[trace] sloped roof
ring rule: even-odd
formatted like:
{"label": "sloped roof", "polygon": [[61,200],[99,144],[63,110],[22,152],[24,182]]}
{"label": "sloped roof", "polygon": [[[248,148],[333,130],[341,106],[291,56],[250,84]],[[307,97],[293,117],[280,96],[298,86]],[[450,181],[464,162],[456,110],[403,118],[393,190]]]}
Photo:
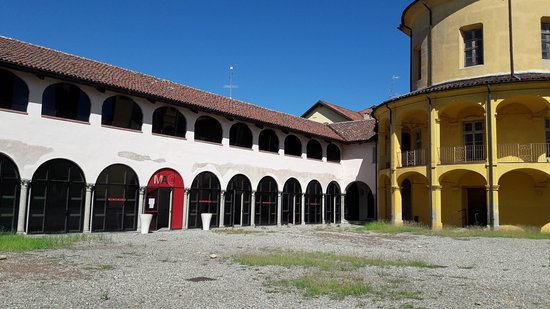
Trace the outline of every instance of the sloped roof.
{"label": "sloped roof", "polygon": [[375,129],[376,125],[376,119],[368,119],[370,120],[352,121],[335,123],[327,125],[340,135],[344,137],[348,142],[354,142],[367,141],[373,139],[376,135]]}
{"label": "sloped roof", "polygon": [[356,112],[337,105],[332,104],[328,102],[321,100],[320,100],[316,103],[305,112],[302,116],[303,117],[304,117],[311,112],[318,106],[324,106],[332,110],[338,114],[342,116],[348,120],[351,121],[363,120],[363,116],[360,112]]}
{"label": "sloped roof", "polygon": [[[339,130],[335,130],[329,126],[292,115],[279,112],[241,101],[232,99],[176,83],[107,64],[9,38],[0,36],[0,66],[67,80],[137,96],[212,113],[219,114],[238,119],[332,140],[344,142],[352,142],[359,141],[360,134],[345,132],[344,127],[338,126]],[[367,128],[361,122],[346,124],[346,129],[356,132]],[[366,137],[372,133],[363,133]],[[345,136],[351,136],[350,141]]]}

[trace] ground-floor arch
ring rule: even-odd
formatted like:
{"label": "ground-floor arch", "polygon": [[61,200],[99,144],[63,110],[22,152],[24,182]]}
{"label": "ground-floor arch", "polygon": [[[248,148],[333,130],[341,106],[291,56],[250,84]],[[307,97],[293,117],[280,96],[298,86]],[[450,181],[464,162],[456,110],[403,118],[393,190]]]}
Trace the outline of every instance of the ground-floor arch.
{"label": "ground-floor arch", "polygon": [[458,169],[447,172],[440,176],[439,180],[441,185],[441,203],[442,221],[443,225],[458,226],[485,226],[488,224],[487,193],[487,182],[484,176],[474,171],[462,169]]}
{"label": "ground-floor arch", "polygon": [[295,178],[290,178],[285,182],[281,196],[282,200],[281,219],[281,223],[285,225],[288,224],[301,224],[301,214],[302,196],[302,192],[300,184]]}
{"label": "ground-floor arch", "polygon": [[431,224],[431,211],[429,199],[428,179],[423,175],[416,172],[402,174],[398,179],[401,196],[401,201],[402,221],[421,223],[427,225]]}
{"label": "ground-floor arch", "polygon": [[322,188],[319,182],[313,179],[308,185],[306,189],[305,196],[305,211],[304,215],[306,224],[318,224],[322,223]]}
{"label": "ground-floor arch", "polygon": [[249,226],[251,223],[251,209],[252,187],[250,181],[246,176],[240,174],[231,178],[227,187],[224,198],[225,198],[224,211],[224,226],[230,227],[235,226]]}
{"label": "ground-floor arch", "polygon": [[28,233],[55,233],[82,232],[83,228],[83,220],[86,182],[82,170],[74,163],[68,160],[62,159],[53,159],[42,164],[36,171],[33,176],[31,186],[31,193],[28,217]]}
{"label": "ground-floor arch", "polygon": [[534,169],[521,169],[508,172],[501,176],[499,182],[498,192],[500,225],[514,225],[535,226],[540,227],[550,223],[550,176],[548,173]]}
{"label": "ground-floor arch", "polygon": [[18,169],[15,163],[7,156],[1,153],[0,154],[0,232],[5,231],[16,231],[18,222],[20,182],[21,183]]}
{"label": "ground-floor arch", "polygon": [[201,213],[211,213],[212,215],[210,227],[217,227],[219,224],[219,211],[221,187],[218,179],[212,172],[202,172],[194,178],[189,194],[188,226],[190,229],[194,228],[198,228],[202,227],[202,222]]}
{"label": "ground-floor arch", "polygon": [[341,191],[339,186],[335,181],[329,183],[325,196],[325,223],[341,223]]}
{"label": "ground-floor arch", "polygon": [[345,201],[344,218],[348,221],[367,221],[376,219],[376,214],[373,194],[369,186],[361,181],[355,181],[348,186],[346,190]]}
{"label": "ground-floor arch", "polygon": [[114,164],[104,169],[98,177],[94,189],[94,198],[92,214],[92,231],[127,231],[136,230],[139,194],[139,183],[137,175],[134,170],[127,166],[122,164]]}
{"label": "ground-floor arch", "polygon": [[164,168],[153,174],[149,180],[146,192],[145,207],[145,213],[152,214],[153,216],[150,226],[151,230],[157,230],[163,228],[169,228],[174,230],[183,228],[184,204],[184,182],[181,176],[177,171],[168,168]]}
{"label": "ground-floor arch", "polygon": [[259,182],[256,193],[255,198],[255,225],[277,225],[277,212],[278,194],[278,190],[276,181],[272,177],[266,176]]}

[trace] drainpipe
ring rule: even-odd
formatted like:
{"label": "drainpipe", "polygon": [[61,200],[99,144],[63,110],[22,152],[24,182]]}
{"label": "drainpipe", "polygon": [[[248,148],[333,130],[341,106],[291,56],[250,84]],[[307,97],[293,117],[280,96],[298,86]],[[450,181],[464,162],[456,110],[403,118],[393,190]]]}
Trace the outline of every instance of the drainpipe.
{"label": "drainpipe", "polygon": [[432,108],[433,110],[432,100],[428,94],[427,96],[429,108],[429,137],[428,146],[429,152],[428,169],[428,173],[427,173],[429,185],[429,199],[430,211],[432,215],[432,223],[433,221],[433,199],[432,195],[433,189],[433,183],[432,178],[433,180],[432,169],[433,165],[432,164],[432,151],[431,151],[433,146],[432,141],[432,136],[433,132],[432,125]]}
{"label": "drainpipe", "polygon": [[493,212],[494,204],[493,193],[494,187],[493,182],[494,178],[493,155],[493,139],[492,134],[493,130],[492,117],[492,93],[491,86],[487,84],[487,113],[486,111],[487,119],[487,130],[488,138],[487,136],[488,146],[488,160],[489,168],[488,175],[489,189],[488,200],[489,204],[488,215],[488,223],[490,226],[494,226],[494,219]]}
{"label": "drainpipe", "polygon": [[518,80],[522,80],[517,76],[515,74],[515,63],[514,58],[513,37],[513,27],[512,4],[512,0],[508,0],[508,12],[509,34],[509,42],[510,64],[510,71],[511,77],[516,79]]}
{"label": "drainpipe", "polygon": [[429,24],[428,43],[427,41],[428,49],[428,74],[427,87],[432,86],[432,39],[433,19],[433,13],[431,8],[425,3],[422,4],[425,6],[429,13]]}

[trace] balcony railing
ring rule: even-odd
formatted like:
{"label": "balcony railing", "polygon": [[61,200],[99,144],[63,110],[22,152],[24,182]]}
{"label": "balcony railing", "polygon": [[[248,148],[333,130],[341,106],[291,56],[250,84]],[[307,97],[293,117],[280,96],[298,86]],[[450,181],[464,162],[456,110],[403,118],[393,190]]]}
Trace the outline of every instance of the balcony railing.
{"label": "balcony railing", "polygon": [[473,145],[471,146],[442,147],[439,150],[439,155],[441,164],[449,164],[472,163],[477,163],[486,160],[486,145]]}
{"label": "balcony railing", "polygon": [[399,158],[400,156],[401,160],[399,167],[403,167],[420,166],[425,165],[425,151],[421,149],[417,150],[407,151],[399,153]]}
{"label": "balcony railing", "polygon": [[498,152],[498,162],[525,162],[529,163],[546,162],[550,162],[550,143],[531,143],[529,144],[499,144],[497,154]]}

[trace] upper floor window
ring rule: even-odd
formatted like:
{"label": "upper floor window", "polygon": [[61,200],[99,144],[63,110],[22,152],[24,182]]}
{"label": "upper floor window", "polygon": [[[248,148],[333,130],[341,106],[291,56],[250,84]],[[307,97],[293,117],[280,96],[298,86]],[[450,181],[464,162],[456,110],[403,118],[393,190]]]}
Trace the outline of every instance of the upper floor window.
{"label": "upper floor window", "polygon": [[175,107],[161,107],[155,110],[153,114],[153,125],[152,132],[158,134],[181,137],[184,138],[186,133],[186,120],[182,113],[180,113]]}
{"label": "upper floor window", "polygon": [[546,142],[549,146],[550,144],[550,118],[546,118],[548,119],[545,119],[545,126],[546,138]]}
{"label": "upper floor window", "polygon": [[480,65],[484,64],[483,45],[483,28],[476,28],[469,30],[463,30],[462,34],[464,41],[464,67]]}
{"label": "upper floor window", "polygon": [[274,152],[278,152],[279,148],[279,142],[278,138],[276,134],[273,130],[267,129],[265,129],[260,133],[259,138],[259,150],[263,151]]}
{"label": "upper floor window", "polygon": [[143,115],[140,107],[130,98],[122,96],[113,96],[104,101],[102,109],[102,125],[105,125],[123,128],[135,130],[141,130],[143,118]]}
{"label": "upper floor window", "polygon": [[285,153],[286,155],[301,156],[302,154],[302,146],[301,142],[299,138],[293,135],[288,135],[285,140],[284,147]]}
{"label": "upper floor window", "polygon": [[318,141],[314,140],[310,140],[307,144],[307,158],[313,159],[317,159],[321,160],[322,158],[322,147],[320,143]]}
{"label": "upper floor window", "polygon": [[51,85],[44,90],[42,101],[42,115],[51,116],[75,120],[88,122],[89,120],[91,104],[87,95],[76,86],[65,83],[59,83],[57,84]]}
{"label": "upper floor window", "polygon": [[247,148],[252,148],[253,141],[252,140],[252,132],[246,124],[242,123],[236,123],[231,127],[230,132],[230,146],[237,146]]}
{"label": "upper floor window", "polygon": [[542,22],[541,25],[542,45],[542,58],[545,59],[550,59],[550,22]]}
{"label": "upper floor window", "polygon": [[420,45],[415,48],[414,52],[416,59],[416,78],[417,80],[421,80],[422,78],[422,50],[421,45]]}
{"label": "upper floor window", "polygon": [[221,143],[223,136],[223,130],[220,123],[212,117],[208,116],[201,116],[196,120],[195,125],[195,140],[205,141],[217,143]]}
{"label": "upper floor window", "polygon": [[341,155],[340,150],[337,146],[333,144],[329,144],[327,147],[327,161],[332,162],[340,162],[341,158]]}
{"label": "upper floor window", "polygon": [[25,112],[27,108],[29,92],[28,88],[25,82],[14,74],[8,71],[0,70],[0,108]]}

